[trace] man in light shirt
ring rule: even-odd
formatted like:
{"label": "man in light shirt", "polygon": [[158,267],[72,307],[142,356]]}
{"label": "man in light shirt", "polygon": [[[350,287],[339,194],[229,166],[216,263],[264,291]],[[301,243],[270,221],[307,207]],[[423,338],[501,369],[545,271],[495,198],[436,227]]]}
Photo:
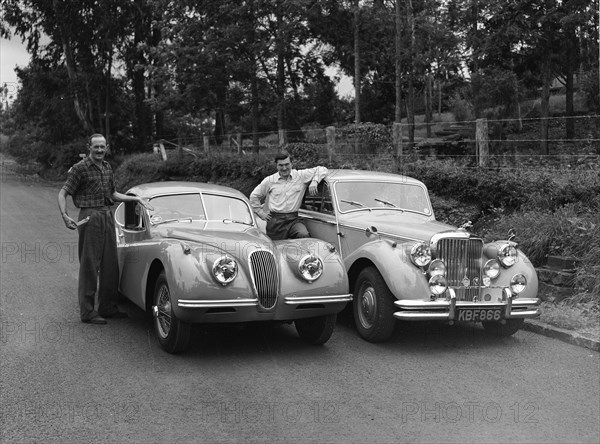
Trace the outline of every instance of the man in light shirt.
{"label": "man in light shirt", "polygon": [[[278,172],[265,178],[253,191],[250,196],[250,202],[255,213],[259,217],[267,222],[266,228],[268,236],[274,240],[302,238],[311,237],[298,212],[307,186],[311,195],[315,195],[317,191],[317,185],[324,178],[328,171],[325,167],[319,166],[312,168],[297,170],[292,168],[291,159],[287,153],[283,152],[274,156]],[[267,211],[262,206],[266,202]]]}

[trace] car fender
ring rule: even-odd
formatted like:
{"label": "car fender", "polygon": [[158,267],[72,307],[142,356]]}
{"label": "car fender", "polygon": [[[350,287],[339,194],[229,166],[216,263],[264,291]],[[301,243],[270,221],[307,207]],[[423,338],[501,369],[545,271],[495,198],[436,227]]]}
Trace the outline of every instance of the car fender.
{"label": "car fender", "polygon": [[[281,294],[289,294],[293,293],[302,296],[338,294],[349,293],[349,287],[347,273],[341,257],[330,243],[313,238],[308,239],[279,241],[275,243],[281,259]],[[309,283],[301,277],[298,268],[301,258],[311,252],[320,257],[323,263],[323,274],[313,283]]]}
{"label": "car fender", "polygon": [[410,259],[410,250],[413,244],[398,244],[381,238],[365,244],[344,258],[344,262],[351,276],[351,282],[355,282],[356,277],[365,266],[365,260],[369,261],[376,267],[394,296],[398,299],[419,299],[428,298],[430,293],[428,285],[422,270],[414,265]]}
{"label": "car fender", "polygon": [[523,292],[519,293],[518,297],[523,298],[536,298],[537,296],[539,284],[536,270],[528,258],[521,250],[517,249],[517,259],[514,265],[508,268],[502,268],[500,275],[493,282],[493,286],[506,287],[510,287],[510,282],[513,276],[519,274],[523,274],[527,280],[527,286]]}

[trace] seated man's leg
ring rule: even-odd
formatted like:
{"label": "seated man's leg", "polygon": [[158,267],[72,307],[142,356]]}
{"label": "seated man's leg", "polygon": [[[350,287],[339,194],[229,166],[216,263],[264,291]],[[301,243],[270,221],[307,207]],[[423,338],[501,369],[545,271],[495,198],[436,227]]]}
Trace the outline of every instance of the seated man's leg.
{"label": "seated man's leg", "polygon": [[286,235],[288,231],[287,222],[283,219],[277,217],[273,217],[266,223],[266,234],[273,240],[281,240],[286,239]]}
{"label": "seated man's leg", "polygon": [[308,230],[302,220],[297,219],[288,230],[288,238],[292,239],[305,238],[311,237]]}

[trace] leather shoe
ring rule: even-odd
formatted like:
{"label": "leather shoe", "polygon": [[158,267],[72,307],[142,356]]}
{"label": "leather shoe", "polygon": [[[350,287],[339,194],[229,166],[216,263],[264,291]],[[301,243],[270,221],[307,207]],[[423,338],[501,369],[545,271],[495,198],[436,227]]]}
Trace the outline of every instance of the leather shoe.
{"label": "leather shoe", "polygon": [[116,311],[116,312],[108,314],[103,314],[104,318],[120,319],[124,318],[128,318],[128,314],[126,312]]}
{"label": "leather shoe", "polygon": [[107,324],[107,320],[102,317],[98,315],[98,316],[93,317],[93,318],[82,320],[82,322],[87,323],[99,325]]}

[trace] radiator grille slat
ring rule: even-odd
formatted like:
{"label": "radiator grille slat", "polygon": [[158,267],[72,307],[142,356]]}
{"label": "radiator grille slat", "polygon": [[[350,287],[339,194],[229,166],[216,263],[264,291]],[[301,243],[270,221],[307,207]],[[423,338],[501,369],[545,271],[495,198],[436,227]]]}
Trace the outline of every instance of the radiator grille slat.
{"label": "radiator grille slat", "polygon": [[462,301],[472,301],[474,297],[479,296],[479,287],[481,284],[483,241],[480,239],[462,239],[446,238],[440,240],[437,245],[437,250],[436,257],[443,260],[447,266],[447,278],[449,287],[455,288],[457,300]]}
{"label": "radiator grille slat", "polygon": [[250,260],[251,270],[259,302],[262,307],[268,309],[274,307],[277,299],[278,279],[278,275],[276,263],[272,253],[264,250],[259,250],[251,253]]}

